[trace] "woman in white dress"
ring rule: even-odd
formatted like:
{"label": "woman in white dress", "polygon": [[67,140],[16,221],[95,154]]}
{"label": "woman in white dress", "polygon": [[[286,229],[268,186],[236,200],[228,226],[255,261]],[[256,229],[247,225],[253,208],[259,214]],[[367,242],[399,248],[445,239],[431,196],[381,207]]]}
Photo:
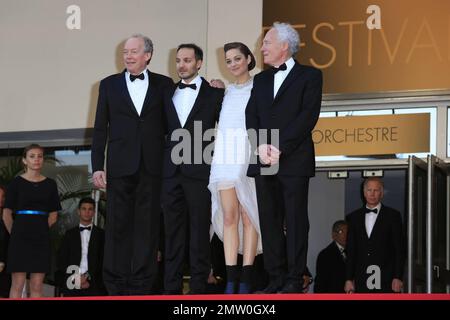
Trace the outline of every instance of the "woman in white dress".
{"label": "woman in white dress", "polygon": [[[211,170],[209,185],[212,197],[212,224],[215,232],[223,242],[227,275],[227,282],[225,293],[250,293],[252,268],[256,254],[262,252],[256,192],[254,179],[246,176],[250,155],[250,147],[246,130],[245,115],[245,109],[248,102],[253,84],[253,80],[249,73],[255,66],[255,58],[247,46],[238,42],[224,44],[226,66],[236,80],[234,84],[230,84],[226,90],[220,115]],[[237,264],[238,252],[243,255],[243,266],[241,271]]]}

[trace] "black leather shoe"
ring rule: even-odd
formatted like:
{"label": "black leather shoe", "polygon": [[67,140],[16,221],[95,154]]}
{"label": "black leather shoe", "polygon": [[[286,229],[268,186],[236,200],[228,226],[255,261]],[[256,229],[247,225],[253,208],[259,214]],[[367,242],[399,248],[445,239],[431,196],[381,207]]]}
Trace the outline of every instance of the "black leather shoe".
{"label": "black leather shoe", "polygon": [[279,292],[279,293],[284,294],[303,293],[303,291],[302,287],[298,284],[293,282],[288,282]]}
{"label": "black leather shoe", "polygon": [[269,283],[269,284],[266,288],[261,291],[257,291],[254,293],[259,294],[271,294],[278,293],[282,287],[282,286],[276,283]]}
{"label": "black leather shoe", "polygon": [[163,295],[182,295],[182,290],[165,290],[163,293]]}
{"label": "black leather shoe", "polygon": [[190,295],[198,295],[207,294],[206,289],[196,289],[192,288],[185,294]]}

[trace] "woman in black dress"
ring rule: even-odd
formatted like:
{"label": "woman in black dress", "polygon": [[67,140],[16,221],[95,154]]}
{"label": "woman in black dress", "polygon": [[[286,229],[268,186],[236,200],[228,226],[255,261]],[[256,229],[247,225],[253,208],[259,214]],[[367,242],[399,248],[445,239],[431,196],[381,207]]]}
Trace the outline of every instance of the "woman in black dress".
{"label": "woman in black dress", "polygon": [[42,175],[41,171],[44,160],[42,147],[35,143],[25,148],[22,160],[26,171],[21,175],[16,177],[8,186],[3,216],[6,228],[11,235],[8,252],[7,269],[12,275],[12,283],[10,293],[10,298],[20,298],[25,284],[27,273],[30,273],[30,297],[42,297],[44,275],[50,270],[50,244],[49,227],[57,221],[57,211],[61,209],[56,182]]}

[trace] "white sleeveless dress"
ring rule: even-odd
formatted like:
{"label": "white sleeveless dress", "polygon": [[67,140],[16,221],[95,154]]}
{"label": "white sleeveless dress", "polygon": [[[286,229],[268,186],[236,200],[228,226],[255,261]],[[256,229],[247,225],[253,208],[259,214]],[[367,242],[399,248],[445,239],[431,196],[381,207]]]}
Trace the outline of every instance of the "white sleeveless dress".
{"label": "white sleeveless dress", "polygon": [[[208,187],[211,193],[212,199],[212,228],[217,235],[223,242],[223,215],[219,191],[235,187],[238,200],[247,213],[251,222],[255,228],[258,234],[257,254],[262,253],[262,246],[256,195],[256,190],[254,178],[246,177],[250,155],[250,145],[246,130],[245,111],[250,95],[253,84],[253,79],[241,85],[232,84],[226,89],[218,124],[209,183]],[[243,226],[241,218],[238,225],[239,235],[239,253],[243,253]]]}

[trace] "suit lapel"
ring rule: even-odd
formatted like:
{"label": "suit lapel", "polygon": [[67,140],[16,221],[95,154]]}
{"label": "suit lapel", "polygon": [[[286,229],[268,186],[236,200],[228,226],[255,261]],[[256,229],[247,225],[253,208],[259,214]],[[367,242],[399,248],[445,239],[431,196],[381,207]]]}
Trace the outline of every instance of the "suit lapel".
{"label": "suit lapel", "polygon": [[88,269],[92,269],[91,268],[90,264],[92,263],[93,259],[91,259],[91,255],[97,251],[93,248],[96,242],[97,233],[95,229],[95,226],[92,226],[92,229],[91,234],[89,239],[88,248]]}
{"label": "suit lapel", "polygon": [[343,255],[341,251],[340,250],[340,249],[336,243],[337,242],[333,242],[334,248],[335,250],[334,251],[337,259],[339,259],[341,261],[345,262],[344,256]]}
{"label": "suit lapel", "polygon": [[371,237],[369,238],[373,238],[377,233],[383,223],[384,219],[384,214],[383,205],[381,205],[379,213],[377,215],[377,219],[376,219],[372,229]]}
{"label": "suit lapel", "polygon": [[263,87],[262,94],[263,92],[264,97],[263,101],[271,102],[269,103],[272,104],[274,100],[274,75],[272,72],[268,71],[267,72],[266,77],[267,78],[266,80],[261,82],[261,83]]}
{"label": "suit lapel", "polygon": [[[283,82],[276,95],[273,100],[274,104],[279,97],[281,95],[282,95],[285,90],[298,78],[301,73],[301,68],[300,66],[296,61],[293,67]],[[273,76],[272,78],[272,97],[273,95]]]}
{"label": "suit lapel", "polygon": [[74,251],[75,259],[73,260],[78,261],[79,264],[81,260],[82,245],[81,238],[81,233],[77,227],[76,233],[74,233],[78,236],[75,236],[74,241],[75,239],[76,244],[75,248],[79,248],[80,249],[75,252]]}
{"label": "suit lapel", "polygon": [[[127,103],[130,111],[139,117],[139,115],[137,112],[128,90],[125,77],[125,71],[126,73],[125,69],[119,76],[117,79],[116,84],[117,88],[117,92],[119,92],[120,96],[122,96]],[[148,96],[148,92],[147,90],[147,94]]]}
{"label": "suit lapel", "polygon": [[151,109],[152,106],[151,101],[151,94],[155,91],[157,87],[156,88],[155,80],[151,73],[147,68],[146,70],[148,78],[148,86],[146,95],[144,101],[143,107],[141,111],[141,116],[142,116]]}
{"label": "suit lapel", "polygon": [[361,210],[361,212],[359,224],[360,224],[363,235],[364,240],[368,240],[369,238],[368,234],[367,233],[366,225],[365,220],[365,208],[364,206]]}
{"label": "suit lapel", "polygon": [[191,120],[192,120],[195,115],[201,108],[204,104],[205,103],[208,92],[208,85],[204,79],[202,77],[202,83],[199,90],[200,90],[192,108],[186,120],[184,127],[186,127]]}
{"label": "suit lapel", "polygon": [[168,105],[164,107],[167,108],[167,114],[168,118],[174,119],[178,128],[181,128],[181,124],[174,104],[172,99],[175,91],[179,83],[179,81],[170,91],[166,97],[167,102],[168,100]]}

